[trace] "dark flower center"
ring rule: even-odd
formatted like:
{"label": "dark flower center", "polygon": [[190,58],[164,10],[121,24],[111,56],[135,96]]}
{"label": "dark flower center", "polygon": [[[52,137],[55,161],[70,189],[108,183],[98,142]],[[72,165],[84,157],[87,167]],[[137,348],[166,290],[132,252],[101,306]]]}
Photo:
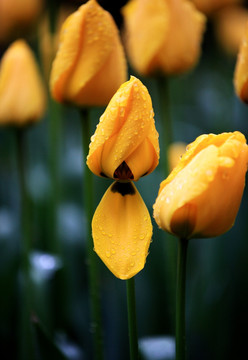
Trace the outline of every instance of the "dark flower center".
{"label": "dark flower center", "polygon": [[124,160],[118,167],[115,171],[114,173],[114,177],[115,179],[124,180],[130,180],[134,179],[133,173],[132,172]]}

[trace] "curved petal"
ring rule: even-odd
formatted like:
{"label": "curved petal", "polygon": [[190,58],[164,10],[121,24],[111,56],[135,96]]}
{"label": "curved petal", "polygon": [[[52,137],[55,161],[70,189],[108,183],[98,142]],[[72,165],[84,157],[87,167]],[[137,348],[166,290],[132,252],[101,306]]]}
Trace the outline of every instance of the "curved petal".
{"label": "curved petal", "polygon": [[170,2],[170,7],[169,11],[170,15],[170,21],[168,31],[163,43],[157,54],[156,58],[154,60],[159,68],[163,69],[164,72],[172,74],[175,73],[180,73],[188,70],[195,65],[200,55],[202,34],[205,28],[205,24],[206,20],[205,16],[196,9],[193,4],[188,1],[174,0]]}
{"label": "curved petal", "polygon": [[169,21],[169,14],[167,2],[163,0],[138,0],[129,2],[123,9],[123,13],[125,22],[126,35],[125,33],[125,42],[130,60],[135,69],[140,73],[146,75],[155,70],[154,68],[153,59],[161,46],[167,33]]}
{"label": "curved petal", "polygon": [[95,251],[112,273],[117,277],[121,279],[129,279],[143,269],[146,259],[152,235],[152,226],[149,213],[140,195],[132,182],[115,182],[108,188],[96,210],[92,222],[92,231]]}
{"label": "curved petal", "polygon": [[238,55],[234,73],[234,84],[236,93],[240,98],[244,102],[248,103],[248,24],[247,24],[245,29],[244,36],[241,43]]}
{"label": "curved petal", "polygon": [[[212,145],[202,151],[193,158],[191,162],[176,175],[172,181],[163,188],[158,197],[154,206],[154,216],[157,223],[162,228],[174,233],[179,236],[185,236],[185,230],[181,233],[182,229],[186,228],[190,230],[186,237],[191,236],[195,229],[197,219],[190,216],[190,224],[188,218],[183,218],[182,213],[178,214],[178,220],[174,218],[172,222],[172,219],[176,211],[181,208],[186,204],[191,203],[198,196],[205,192],[210,182],[214,179],[218,166],[218,148]],[[173,223],[173,232],[171,228],[171,222]],[[183,226],[182,222],[188,223]]]}

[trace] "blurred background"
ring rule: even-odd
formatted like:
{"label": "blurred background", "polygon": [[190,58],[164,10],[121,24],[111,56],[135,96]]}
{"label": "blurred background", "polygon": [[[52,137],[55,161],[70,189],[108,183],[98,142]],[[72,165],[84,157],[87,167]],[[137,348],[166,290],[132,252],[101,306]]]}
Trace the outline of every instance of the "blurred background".
{"label": "blurred background", "polygon": [[[74,108],[55,104],[49,99],[46,114],[42,120],[25,130],[25,165],[30,213],[32,244],[32,251],[30,255],[30,273],[32,284],[32,326],[36,352],[35,359],[60,359],[83,360],[92,358],[91,339],[91,324],[89,312],[88,267],[86,259],[85,218],[83,190],[83,163],[87,154],[83,154],[79,113]],[[248,294],[248,192],[246,188],[234,228],[219,238],[191,240],[189,246],[186,301],[187,345],[188,360],[242,359],[247,352]],[[239,130],[248,138],[248,107],[239,100],[234,92],[233,75],[237,57],[238,45],[228,44],[220,32],[221,11],[206,14],[208,19],[202,45],[202,52],[198,65],[184,75],[168,77],[170,100],[169,109],[173,125],[173,140],[189,143],[203,133],[216,133]],[[17,161],[17,145],[14,127],[0,126],[0,356],[2,360],[19,359],[20,328],[19,323],[21,281],[20,277],[21,229],[21,200]],[[160,351],[158,340],[168,341],[168,345],[174,335],[175,251],[168,253],[168,248],[176,250],[176,239],[171,239],[153,222],[154,228],[153,239],[145,267],[136,277],[137,324],[143,359],[155,360],[172,359],[170,350],[165,354],[164,348]],[[103,319],[105,359],[110,360],[128,360],[129,354],[125,282],[114,277],[99,259],[100,276],[101,306]],[[58,25],[51,30],[56,34],[60,25],[60,17],[55,17],[56,12],[68,14],[76,9],[83,1],[40,1],[41,7],[30,21],[6,30],[0,21],[0,55],[2,56],[9,45],[20,36],[26,39],[36,54],[44,79],[48,81],[50,68],[48,15],[53,19],[58,18]],[[163,171],[159,165],[152,174],[139,180],[136,185],[152,216],[152,208],[158,192],[160,182],[164,179]],[[153,102],[157,131],[161,131],[161,118],[156,80],[151,77],[141,77],[129,65],[129,73],[138,77],[147,86]],[[122,31],[123,21],[120,9],[127,1],[111,1],[103,0],[98,3],[113,15],[118,26]],[[110,180],[94,177],[95,188],[94,209],[110,184]],[[105,108],[91,109],[92,134]],[[57,168],[56,195],[51,177],[54,161]],[[248,16],[247,1],[241,4],[245,20]],[[51,127],[52,115],[55,106],[57,117]],[[53,217],[54,197],[57,202],[56,213]],[[155,346],[154,353],[148,350]],[[236,32],[234,24],[231,33]]]}

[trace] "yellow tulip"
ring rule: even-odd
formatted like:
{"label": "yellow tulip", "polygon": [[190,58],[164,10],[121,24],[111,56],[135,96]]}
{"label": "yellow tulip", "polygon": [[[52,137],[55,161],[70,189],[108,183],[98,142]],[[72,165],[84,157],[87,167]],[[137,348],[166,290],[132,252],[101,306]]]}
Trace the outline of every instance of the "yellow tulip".
{"label": "yellow tulip", "polygon": [[227,6],[218,12],[214,18],[215,30],[217,39],[219,43],[222,47],[228,54],[236,56],[238,52],[240,44],[244,35],[245,30],[248,19],[248,12],[246,8],[239,6]]}
{"label": "yellow tulip", "polygon": [[228,5],[232,5],[242,3],[243,0],[192,0],[192,1],[199,10],[208,15],[209,15],[222,8],[223,8]]}
{"label": "yellow tulip", "polygon": [[12,124],[21,126],[41,119],[45,111],[46,101],[45,89],[36,63],[34,55],[28,45],[24,40],[17,40],[9,47],[2,58],[0,70],[0,124],[3,125]]}
{"label": "yellow tulip", "polygon": [[168,152],[169,170],[171,171],[174,169],[180,160],[181,156],[182,156],[186,149],[186,143],[177,141],[169,145]]}
{"label": "yellow tulip", "polygon": [[248,155],[248,149],[244,135],[239,132],[232,133],[223,133],[219,135],[210,134],[200,136],[189,146],[176,167],[168,177],[168,178],[161,183],[159,193],[154,206],[154,217],[159,227],[181,238],[188,239],[194,237],[212,237],[220,235],[227,231],[233,226],[241,201],[245,184],[245,177],[247,169]]}
{"label": "yellow tulip", "polygon": [[61,30],[59,49],[53,63],[50,80],[50,87],[52,95],[56,101],[75,104],[79,106],[99,106],[106,105],[119,87],[126,79],[126,62],[118,31],[113,19],[109,13],[99,6],[96,0],[90,0],[85,4],[80,6],[78,10],[69,16],[64,23]]}
{"label": "yellow tulip", "polygon": [[121,279],[129,279],[143,269],[146,259],[152,235],[152,226],[149,213],[140,195],[132,182],[114,182],[108,189],[102,199],[95,212],[92,222],[92,231],[94,243],[94,249],[100,258],[114,275]]}
{"label": "yellow tulip", "polygon": [[146,175],[153,171],[158,164],[159,156],[158,134],[155,128],[154,115],[151,99],[146,87],[136,78],[131,76],[130,80],[124,83],[119,89],[113,97],[101,118],[94,135],[92,137],[89,152],[87,159],[87,165],[94,174],[120,180],[137,180],[142,176]]}
{"label": "yellow tulip", "polygon": [[239,49],[237,60],[234,73],[234,85],[237,96],[244,102],[248,103],[248,24],[247,22],[245,29],[244,35]]}
{"label": "yellow tulip", "polygon": [[31,26],[33,26],[37,20],[38,16],[40,16],[44,5],[44,0],[0,0],[0,43],[7,43],[12,40],[16,39],[17,33],[20,37],[20,32],[23,36],[26,32],[31,30]]}
{"label": "yellow tulip", "polygon": [[156,72],[161,72],[167,74],[173,74],[185,72],[193,67],[199,60],[202,35],[205,28],[205,16],[195,9],[193,4],[186,0],[131,0],[123,9],[125,32],[125,42],[127,51],[132,67],[139,73],[145,75],[150,75]]}

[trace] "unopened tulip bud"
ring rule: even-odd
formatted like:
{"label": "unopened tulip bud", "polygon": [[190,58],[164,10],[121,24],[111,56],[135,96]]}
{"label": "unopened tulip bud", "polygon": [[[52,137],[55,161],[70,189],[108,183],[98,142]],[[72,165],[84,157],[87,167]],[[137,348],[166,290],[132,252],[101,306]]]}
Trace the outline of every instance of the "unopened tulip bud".
{"label": "unopened tulip bud", "polygon": [[87,159],[87,165],[94,174],[120,180],[138,180],[140,177],[148,174],[154,170],[158,164],[159,156],[158,134],[155,127],[154,116],[151,99],[147,89],[137,78],[131,76],[130,80],[124,83],[119,89],[113,97],[101,118],[94,135],[92,135],[89,153]]}
{"label": "unopened tulip bud", "polygon": [[46,107],[46,97],[45,90],[34,55],[28,45],[24,40],[17,40],[9,47],[2,58],[0,70],[0,125],[10,125],[12,124],[22,126],[39,120],[43,117]]}
{"label": "unopened tulip bud", "polygon": [[198,61],[200,54],[201,43],[203,32],[205,28],[205,16],[197,10],[192,3],[186,0],[132,0],[123,9],[125,29],[125,42],[129,58],[132,66],[139,73],[145,75],[151,75],[157,72],[168,74],[176,74],[184,72],[191,69]]}
{"label": "unopened tulip bud", "polygon": [[53,63],[50,80],[50,87],[53,98],[58,102],[71,103],[80,106],[103,106],[107,105],[111,98],[123,82],[126,81],[126,62],[117,27],[112,17],[109,13],[99,6],[96,0],[90,0],[67,18],[62,27],[61,32],[59,49]]}

